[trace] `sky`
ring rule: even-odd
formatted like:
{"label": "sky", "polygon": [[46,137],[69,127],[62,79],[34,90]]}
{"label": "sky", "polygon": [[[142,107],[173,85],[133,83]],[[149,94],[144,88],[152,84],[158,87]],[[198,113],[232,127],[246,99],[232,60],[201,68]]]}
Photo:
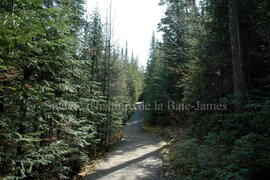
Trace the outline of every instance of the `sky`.
{"label": "sky", "polygon": [[[157,32],[157,26],[164,14],[165,8],[158,5],[160,0],[112,0],[112,13],[114,32],[114,42],[121,46],[125,46],[127,40],[128,41],[129,55],[131,55],[131,52],[134,51],[134,55],[138,56],[140,65],[145,66],[148,58],[150,43],[153,32],[154,31],[156,32],[156,36],[160,39],[162,35]],[[98,7],[104,22],[106,15],[107,10],[109,6],[110,0],[87,0],[86,7],[87,12],[90,13],[96,7]]]}

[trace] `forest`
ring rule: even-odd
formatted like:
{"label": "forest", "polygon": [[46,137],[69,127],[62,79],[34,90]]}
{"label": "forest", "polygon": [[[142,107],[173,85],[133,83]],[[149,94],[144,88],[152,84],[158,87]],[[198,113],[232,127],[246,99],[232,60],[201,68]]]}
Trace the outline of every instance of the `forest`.
{"label": "forest", "polygon": [[159,31],[163,31],[163,38],[161,42],[153,36],[149,60],[145,77],[144,99],[146,104],[162,104],[166,107],[169,101],[197,106],[197,103],[208,105],[219,104],[226,106],[220,109],[208,108],[182,111],[171,109],[145,111],[145,120],[151,125],[180,127],[179,133],[174,137],[176,141],[171,149],[169,160],[177,172],[179,179],[184,180],[225,179],[233,179],[240,180],[255,179],[264,180],[270,172],[270,150],[269,146],[270,138],[270,71],[269,50],[270,36],[269,32],[270,18],[269,10],[270,4],[269,0],[202,0],[199,8],[193,0],[161,0],[160,5],[166,6],[165,16],[159,24]]}
{"label": "forest", "polygon": [[[165,7],[164,17],[160,21],[157,30],[163,34],[160,40],[154,32],[150,45],[149,57],[145,68],[141,66],[137,57],[130,50],[128,44],[116,44],[113,39],[113,22],[110,8],[104,23],[97,8],[89,16],[85,12],[85,0],[1,0],[0,5],[0,179],[71,179],[79,173],[84,166],[99,158],[121,140],[124,134],[124,128],[134,111],[133,107],[138,100],[151,107],[158,105],[163,108],[144,109],[144,123],[149,129],[157,127],[159,135],[168,139],[171,143],[168,150],[168,161],[175,172],[175,179],[184,180],[264,180],[270,173],[270,28],[270,0],[201,0],[199,5],[193,0],[161,0],[159,5]],[[183,108],[175,108],[177,104],[188,105]],[[127,108],[111,108],[121,104]],[[172,135],[165,130],[173,129]]]}
{"label": "forest", "polygon": [[128,55],[128,46],[121,48],[112,43],[112,37],[111,23],[110,19],[103,23],[97,10],[92,13],[88,18],[84,18],[83,0],[21,0],[11,1],[0,1],[0,93],[0,174],[0,179],[22,179],[26,178],[35,179],[52,179],[56,177],[60,179],[68,179],[81,169],[82,164],[97,158],[101,152],[107,149],[121,137],[121,130],[131,113],[131,109],[111,109],[112,104],[122,103],[129,105],[134,104],[137,99],[142,88],[143,74],[139,66],[136,57]]}

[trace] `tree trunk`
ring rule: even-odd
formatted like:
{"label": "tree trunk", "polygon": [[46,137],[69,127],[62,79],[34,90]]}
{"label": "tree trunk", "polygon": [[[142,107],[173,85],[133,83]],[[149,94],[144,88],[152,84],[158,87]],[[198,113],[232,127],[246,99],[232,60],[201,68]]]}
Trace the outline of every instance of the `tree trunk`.
{"label": "tree trunk", "polygon": [[243,69],[242,61],[241,42],[240,32],[239,21],[239,2],[236,0],[229,0],[229,20],[230,26],[231,46],[232,57],[233,73],[234,93],[235,99],[237,103],[235,105],[235,112],[240,112],[243,110],[243,106],[245,102],[246,96],[246,87],[244,74]]}

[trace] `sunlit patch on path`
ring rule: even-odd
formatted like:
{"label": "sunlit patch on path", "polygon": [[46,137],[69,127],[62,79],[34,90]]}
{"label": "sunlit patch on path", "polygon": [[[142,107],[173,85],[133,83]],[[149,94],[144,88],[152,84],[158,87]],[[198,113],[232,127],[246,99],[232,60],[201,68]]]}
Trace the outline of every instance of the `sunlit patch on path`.
{"label": "sunlit patch on path", "polygon": [[160,180],[161,175],[161,171],[162,161],[160,156],[161,146],[158,140],[140,131],[140,127],[142,124],[143,119],[143,115],[141,110],[137,110],[133,115],[127,125],[125,129],[125,134],[124,141],[112,152],[108,154],[106,158],[98,164],[94,172],[83,179],[90,180]]}

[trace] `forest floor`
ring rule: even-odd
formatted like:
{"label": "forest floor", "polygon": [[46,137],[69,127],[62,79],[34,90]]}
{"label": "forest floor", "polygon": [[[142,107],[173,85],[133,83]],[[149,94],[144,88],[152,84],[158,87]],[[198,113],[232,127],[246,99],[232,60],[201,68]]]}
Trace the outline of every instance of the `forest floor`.
{"label": "forest floor", "polygon": [[94,170],[91,174],[84,177],[83,179],[88,180],[162,180],[162,160],[160,152],[161,152],[162,148],[160,140],[152,136],[141,131],[141,127],[143,123],[143,112],[140,110],[136,110],[127,124],[125,128],[125,132],[124,139],[119,145],[102,160],[97,164]]}

